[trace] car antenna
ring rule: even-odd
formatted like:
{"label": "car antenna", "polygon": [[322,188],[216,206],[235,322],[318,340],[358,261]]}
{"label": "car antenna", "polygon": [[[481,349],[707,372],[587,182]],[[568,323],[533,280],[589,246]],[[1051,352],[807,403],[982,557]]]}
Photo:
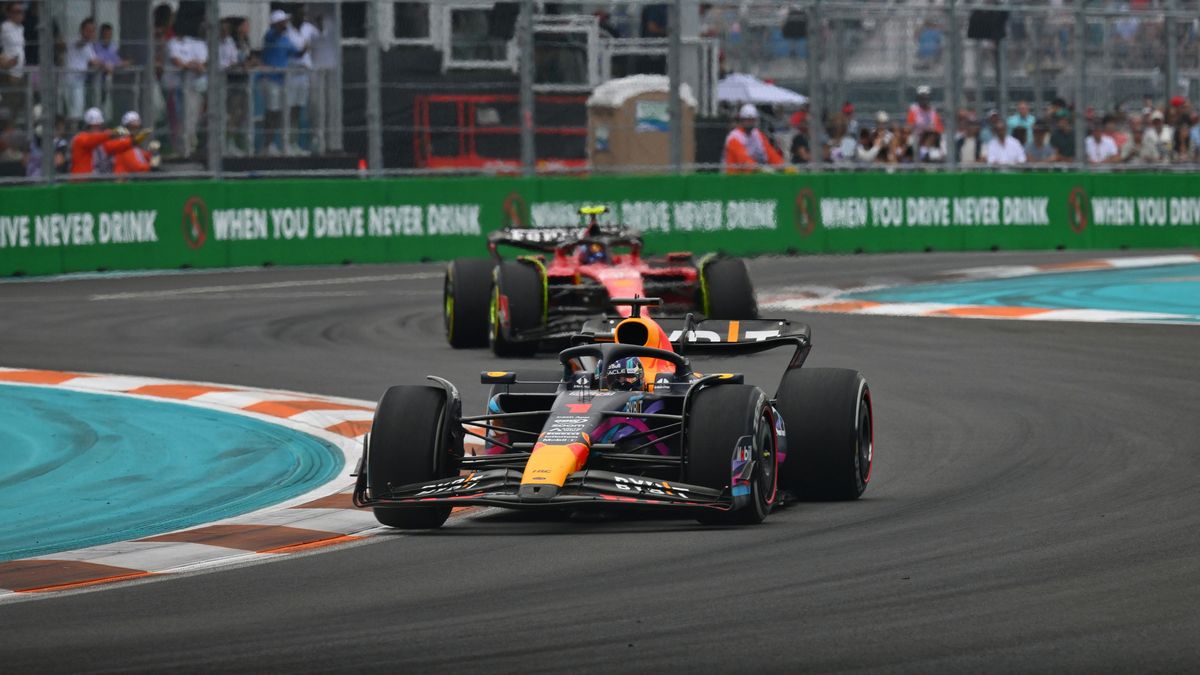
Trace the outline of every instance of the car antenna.
{"label": "car antenna", "polygon": [[680,355],[683,355],[685,345],[689,342],[689,336],[694,336],[696,326],[695,315],[691,312],[686,312],[684,319],[684,330],[682,334],[677,348]]}

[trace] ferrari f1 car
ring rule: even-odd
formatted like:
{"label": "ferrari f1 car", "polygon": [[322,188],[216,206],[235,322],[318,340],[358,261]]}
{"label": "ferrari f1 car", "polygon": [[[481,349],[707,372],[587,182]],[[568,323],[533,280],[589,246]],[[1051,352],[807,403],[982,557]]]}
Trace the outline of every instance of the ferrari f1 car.
{"label": "ferrari f1 car", "polygon": [[[444,316],[447,339],[454,348],[490,346],[498,356],[530,355],[546,340],[565,340],[578,331],[586,319],[627,308],[613,307],[612,297],[654,296],[663,299],[664,309],[678,313],[696,310],[711,319],[756,319],[757,307],[752,285],[743,260],[712,255],[697,259],[690,253],[672,253],[660,258],[642,258],[642,237],[633,229],[600,225],[597,218],[607,210],[603,206],[582,208],[579,212],[590,220],[586,228],[529,229],[509,228],[490,233],[488,243],[491,259],[457,259],[448,265],[444,285]],[[501,258],[500,247],[511,247],[535,253],[511,259]]]}
{"label": "ferrari f1 car", "polygon": [[[558,358],[558,368],[550,372],[483,372],[480,379],[493,388],[484,414],[464,416],[458,389],[448,381],[431,375],[429,384],[391,386],[380,400],[356,470],[355,505],[372,508],[379,523],[398,528],[436,528],[443,524],[454,506],[477,505],[516,508],[651,508],[687,510],[703,523],[759,523],[787,497],[841,500],[858,499],[870,481],[873,456],[873,407],[869,385],[858,371],[843,369],[801,367],[811,349],[809,327],[780,320],[653,319],[639,314],[644,300],[632,301],[632,316],[592,320]],[[783,347],[794,351],[774,394],[746,382],[740,373],[696,373],[687,355],[704,353],[747,354]],[[464,441],[470,436],[475,443],[469,453]]]}

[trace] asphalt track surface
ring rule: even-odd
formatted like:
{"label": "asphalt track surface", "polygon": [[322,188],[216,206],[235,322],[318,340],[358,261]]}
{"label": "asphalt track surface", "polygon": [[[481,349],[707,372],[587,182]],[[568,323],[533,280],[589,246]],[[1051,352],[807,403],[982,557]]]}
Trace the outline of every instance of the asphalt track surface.
{"label": "asphalt track surface", "polygon": [[[1200,666],[1200,338],[1195,327],[794,314],[814,326],[812,365],[859,367],[871,381],[876,407],[876,467],[865,499],[852,503],[800,504],[775,513],[762,526],[712,530],[681,520],[629,518],[590,522],[489,511],[454,519],[437,533],[381,535],[364,543],[268,563],[0,606],[0,662],[5,672],[395,670],[399,672],[734,672],[865,671],[948,672],[1195,672]],[[0,362],[7,365],[206,380],[374,399],[389,385],[438,373],[460,384],[469,410],[484,400],[477,373],[495,364],[484,351],[452,352],[442,341],[438,266],[293,269],[0,285]],[[1062,261],[1109,254],[992,254],[756,259],[750,269],[761,290],[802,283],[838,285],[897,280],[963,267]],[[771,359],[737,363],[751,381],[773,383]]]}

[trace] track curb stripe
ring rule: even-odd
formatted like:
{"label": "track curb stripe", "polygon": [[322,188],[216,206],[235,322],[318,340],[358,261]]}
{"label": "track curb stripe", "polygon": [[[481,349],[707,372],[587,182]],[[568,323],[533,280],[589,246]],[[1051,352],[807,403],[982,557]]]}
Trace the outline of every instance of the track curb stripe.
{"label": "track curb stripe", "polygon": [[[760,307],[770,310],[893,316],[1085,322],[1170,323],[1190,322],[1193,318],[1188,315],[1154,312],[1096,309],[977,305],[921,302],[883,302],[854,298],[853,294],[893,287],[888,285],[861,286],[839,288],[796,288],[764,293],[759,298]],[[1038,275],[1114,269],[1127,269],[1200,263],[1200,254],[1186,253],[1167,255],[1101,259],[1031,265],[982,267],[966,269],[909,280],[901,285],[1006,279]]]}
{"label": "track curb stripe", "polygon": [[17,597],[142,578],[260,558],[264,560],[360,540],[381,529],[370,511],[354,508],[349,499],[353,484],[349,474],[355,465],[374,410],[374,402],[276,390],[266,390],[230,385],[112,375],[0,367],[0,384],[61,388],[79,391],[162,400],[249,416],[321,438],[343,452],[345,464],[342,474],[315,490],[277,505],[203,525],[134,540],[48,554],[34,558],[0,562],[0,601]]}

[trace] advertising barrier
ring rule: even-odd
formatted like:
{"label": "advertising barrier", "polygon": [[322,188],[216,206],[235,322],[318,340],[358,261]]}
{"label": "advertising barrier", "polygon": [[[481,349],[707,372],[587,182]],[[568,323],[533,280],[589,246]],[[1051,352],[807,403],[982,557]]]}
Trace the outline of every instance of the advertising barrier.
{"label": "advertising barrier", "polygon": [[49,274],[81,271],[420,261],[484,255],[485,233],[504,226],[553,227],[579,224],[578,206],[599,202],[611,206],[607,218],[644,230],[648,251],[723,251],[734,254],[863,252],[1200,246],[1200,180],[1184,173],[1090,174],[1077,173],[1013,174],[828,173],[812,174],[493,178],[314,179],[129,183],[81,183],[0,189],[0,276]]}

